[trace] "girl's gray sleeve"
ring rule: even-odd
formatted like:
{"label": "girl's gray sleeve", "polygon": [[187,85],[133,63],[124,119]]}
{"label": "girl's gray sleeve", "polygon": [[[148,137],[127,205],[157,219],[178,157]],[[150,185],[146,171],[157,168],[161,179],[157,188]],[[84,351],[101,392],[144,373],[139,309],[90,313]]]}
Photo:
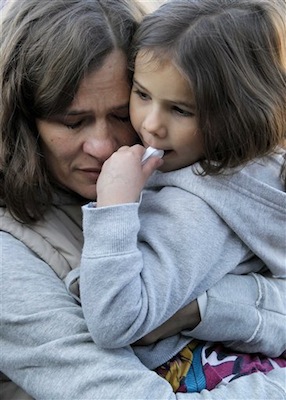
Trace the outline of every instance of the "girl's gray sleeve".
{"label": "girl's gray sleeve", "polygon": [[[94,339],[102,348],[117,348],[133,343],[169,319],[173,314],[214,285],[227,273],[231,271],[250,252],[247,247],[209,206],[199,198],[194,196],[193,201],[181,190],[176,191],[175,201],[181,206],[177,208],[167,196],[172,188],[166,193],[159,193],[155,202],[141,202],[140,209],[136,203],[110,207],[99,208],[83,207],[83,222],[85,242],[82,255],[80,273],[80,286],[82,306],[88,327]],[[192,215],[188,224],[185,223],[186,215]]]}
{"label": "girl's gray sleeve", "polygon": [[142,365],[129,346],[121,349],[105,350],[98,348],[91,338],[84,321],[81,308],[67,292],[64,284],[55,274],[48,265],[41,261],[21,243],[7,234],[0,232],[1,284],[1,326],[0,345],[1,351],[0,370],[21,387],[35,399],[48,400],[54,399],[95,400],[123,400],[127,399],[138,400],[203,400],[207,399],[218,400],[257,398],[286,399],[284,385],[285,379],[282,370],[275,370],[266,375],[258,373],[243,377],[227,385],[209,392],[205,390],[200,393],[175,395],[167,382]]}
{"label": "girl's gray sleeve", "polygon": [[207,306],[201,322],[194,330],[186,332],[191,337],[208,341],[222,341],[227,346],[239,351],[252,353],[257,352],[261,352],[270,357],[279,357],[286,349],[286,280],[274,278],[266,275],[252,273],[248,275],[237,275],[229,274],[207,291]]}

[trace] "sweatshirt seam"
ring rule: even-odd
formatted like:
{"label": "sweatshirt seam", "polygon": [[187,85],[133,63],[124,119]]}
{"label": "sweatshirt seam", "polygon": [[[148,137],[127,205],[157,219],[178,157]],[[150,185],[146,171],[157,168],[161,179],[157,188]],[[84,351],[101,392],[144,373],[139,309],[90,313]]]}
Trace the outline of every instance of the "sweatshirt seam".
{"label": "sweatshirt seam", "polygon": [[118,253],[108,253],[97,256],[91,255],[86,255],[81,258],[84,259],[95,259],[106,258],[110,258],[111,256],[115,258],[121,257],[123,255],[127,255],[132,254],[137,252],[134,250],[131,251]]}
{"label": "sweatshirt seam", "polygon": [[[257,305],[258,305],[257,301],[253,305],[249,304],[245,305],[249,307],[250,307],[255,311],[258,318],[258,322],[253,332],[249,338],[244,340],[243,342],[246,343],[250,343],[256,341],[257,341],[258,337],[257,337],[261,328],[263,321],[260,310]],[[221,298],[219,303],[223,303],[227,305],[232,305],[235,303],[226,300],[224,301],[223,302]],[[212,299],[217,300],[217,297],[215,296],[209,295],[208,294],[209,298],[214,298]],[[243,306],[244,306],[242,302],[241,304]]]}
{"label": "sweatshirt seam", "polygon": [[283,387],[282,385],[281,385],[277,382],[273,382],[273,380],[269,379],[266,373],[265,378],[266,379],[267,379],[269,384],[270,384],[282,393],[280,394],[283,394],[283,398],[285,398],[286,400],[286,391]]}
{"label": "sweatshirt seam", "polygon": [[[233,180],[231,180],[225,181],[220,181],[220,184],[225,187],[229,188],[229,186],[233,187],[233,189],[237,191],[243,195],[249,197],[253,199],[257,202],[265,206],[273,208],[280,212],[284,212],[285,210],[285,205],[284,208],[282,204],[275,203],[273,202],[273,198],[269,199],[263,196],[263,193],[260,191],[259,195],[255,193],[252,192],[252,191],[245,187],[243,187],[237,183],[232,181]],[[278,194],[279,193],[281,191],[277,190]]]}

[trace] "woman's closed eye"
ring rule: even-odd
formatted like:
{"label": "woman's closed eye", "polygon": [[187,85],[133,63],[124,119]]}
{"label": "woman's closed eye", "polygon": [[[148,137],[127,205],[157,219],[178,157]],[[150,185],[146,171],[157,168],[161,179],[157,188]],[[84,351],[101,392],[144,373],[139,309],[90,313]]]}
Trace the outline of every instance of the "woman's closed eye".
{"label": "woman's closed eye", "polygon": [[125,115],[120,115],[114,114],[113,117],[114,118],[120,122],[127,123],[131,122],[130,121],[130,118],[129,113]]}
{"label": "woman's closed eye", "polygon": [[83,125],[84,121],[85,120],[79,120],[79,121],[71,123],[65,122],[64,125],[69,129],[74,130],[78,129]]}
{"label": "woman's closed eye", "polygon": [[61,123],[67,128],[71,130],[78,130],[94,122],[94,116],[84,115],[79,115],[77,116],[73,116],[65,118],[62,119]]}

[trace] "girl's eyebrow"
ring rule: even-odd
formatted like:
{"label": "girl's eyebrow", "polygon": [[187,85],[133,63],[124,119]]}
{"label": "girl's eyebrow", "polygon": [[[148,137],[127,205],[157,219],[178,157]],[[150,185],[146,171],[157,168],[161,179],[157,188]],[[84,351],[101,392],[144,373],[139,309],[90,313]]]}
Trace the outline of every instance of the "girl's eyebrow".
{"label": "girl's eyebrow", "polygon": [[[195,110],[196,108],[194,104],[195,103],[186,102],[179,100],[177,100],[167,99],[168,102],[178,105],[183,106],[192,110]],[[144,91],[149,94],[149,91],[137,81],[135,80],[137,79],[133,79],[133,83],[140,89]]]}
{"label": "girl's eyebrow", "polygon": [[149,91],[137,81],[135,80],[137,79],[133,79],[133,84],[137,85],[139,88],[147,92]]}

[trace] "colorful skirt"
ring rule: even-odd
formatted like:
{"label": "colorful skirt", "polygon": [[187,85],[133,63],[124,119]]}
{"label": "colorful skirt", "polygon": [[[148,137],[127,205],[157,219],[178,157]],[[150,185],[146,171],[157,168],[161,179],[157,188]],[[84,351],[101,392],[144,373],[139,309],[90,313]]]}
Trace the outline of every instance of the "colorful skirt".
{"label": "colorful skirt", "polygon": [[257,372],[262,372],[266,374],[276,368],[286,368],[286,358],[270,358],[258,353],[248,354],[235,352],[219,344],[201,342],[193,340],[175,356],[169,361],[155,369],[158,374],[169,382],[173,388],[174,392],[199,392],[205,389],[210,390],[222,384],[226,384],[242,376],[251,374]]}

